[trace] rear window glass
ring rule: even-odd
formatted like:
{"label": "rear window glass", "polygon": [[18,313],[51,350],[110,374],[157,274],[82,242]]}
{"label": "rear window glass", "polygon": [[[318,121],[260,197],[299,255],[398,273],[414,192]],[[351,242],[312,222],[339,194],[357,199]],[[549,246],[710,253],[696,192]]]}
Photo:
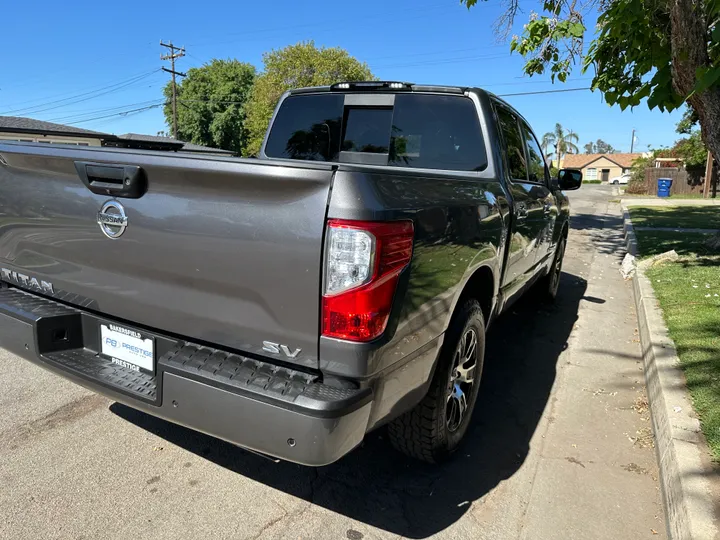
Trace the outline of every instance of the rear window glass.
{"label": "rear window glass", "polygon": [[381,154],[388,154],[388,166],[471,171],[481,170],[486,166],[487,158],[477,113],[472,100],[466,97],[422,94],[396,94],[394,107],[344,107],[344,94],[294,95],[287,98],[279,111],[269,136],[265,152],[270,157],[323,161],[338,161],[339,151]]}
{"label": "rear window glass", "polygon": [[323,95],[312,95],[290,96],[284,102],[274,121],[267,143],[265,153],[271,157],[318,161],[336,161],[338,156],[344,98],[343,94],[325,94]]}
{"label": "rear window glass", "polygon": [[393,116],[393,108],[348,107],[345,118],[345,131],[342,146],[343,151],[365,152],[372,153],[389,153],[390,135]]}

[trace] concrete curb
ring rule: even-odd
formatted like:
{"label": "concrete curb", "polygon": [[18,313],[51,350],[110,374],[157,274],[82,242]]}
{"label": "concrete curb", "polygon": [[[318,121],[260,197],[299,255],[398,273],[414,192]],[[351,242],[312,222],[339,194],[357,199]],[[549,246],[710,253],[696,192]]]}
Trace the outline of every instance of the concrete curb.
{"label": "concrete curb", "polygon": [[[720,516],[714,496],[711,478],[717,474],[709,458],[710,451],[693,408],[674,343],[670,337],[650,281],[639,268],[632,279],[652,422],[655,438],[669,538],[675,540],[720,538]],[[628,252],[637,257],[637,242],[627,207],[623,206],[624,228]]]}

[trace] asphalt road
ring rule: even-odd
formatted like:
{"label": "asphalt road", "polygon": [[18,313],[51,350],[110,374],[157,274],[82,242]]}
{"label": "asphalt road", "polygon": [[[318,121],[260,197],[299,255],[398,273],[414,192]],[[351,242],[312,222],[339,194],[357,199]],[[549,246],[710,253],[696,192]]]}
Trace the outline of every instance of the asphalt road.
{"label": "asphalt road", "polygon": [[521,302],[491,328],[481,393],[466,445],[452,462],[436,467],[412,462],[392,451],[382,431],[369,436],[362,446],[331,467],[312,469],[270,461],[217,440],[145,415],[86,391],[0,349],[0,539],[168,539],[172,538],[307,539],[443,538],[472,539],[665,538],[665,528],[649,421],[643,398],[643,374],[630,288],[617,271],[623,251],[618,204],[611,203],[612,187],[586,186],[572,194],[572,227],[558,306],[540,309],[529,301]]}

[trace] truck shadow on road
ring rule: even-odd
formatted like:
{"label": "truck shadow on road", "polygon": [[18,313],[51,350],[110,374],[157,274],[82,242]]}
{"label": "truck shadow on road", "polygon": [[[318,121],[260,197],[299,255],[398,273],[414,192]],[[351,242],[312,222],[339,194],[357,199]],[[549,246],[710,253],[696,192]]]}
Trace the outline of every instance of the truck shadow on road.
{"label": "truck shadow on road", "polygon": [[[528,456],[530,439],[537,429],[543,412],[547,405],[558,368],[558,361],[577,318],[579,303],[584,298],[587,282],[578,276],[562,273],[561,297],[555,306],[539,308],[533,299],[522,300],[495,322],[488,335],[486,363],[480,394],[466,442],[450,462],[437,466],[432,466],[406,459],[392,449],[382,429],[368,436],[362,446],[334,464],[318,469],[307,468],[283,462],[274,463],[229,444],[150,416],[117,403],[110,409],[120,417],[216,464],[253,480],[363,523],[409,538],[426,538],[451,526],[474,506],[483,506],[481,499],[502,481],[514,475]],[[483,512],[474,508],[475,517],[482,523]],[[202,496],[212,497],[211,486]],[[254,501],[237,501],[243,507]]]}

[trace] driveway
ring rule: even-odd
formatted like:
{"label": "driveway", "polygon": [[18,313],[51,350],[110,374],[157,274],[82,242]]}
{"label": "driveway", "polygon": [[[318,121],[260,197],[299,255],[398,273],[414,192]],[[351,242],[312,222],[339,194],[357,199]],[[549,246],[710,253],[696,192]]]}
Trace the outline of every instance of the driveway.
{"label": "driveway", "polygon": [[558,305],[541,309],[523,300],[491,327],[483,385],[466,445],[450,463],[435,467],[409,461],[391,449],[382,430],[370,436],[362,446],[334,465],[315,470],[274,462],[99,397],[0,350],[0,538],[25,539],[164,538],[311,539],[442,538],[465,539],[665,538],[665,530],[656,460],[644,392],[640,352],[630,288],[617,271],[623,252],[619,209],[610,186],[586,186],[572,194],[573,219]]}

